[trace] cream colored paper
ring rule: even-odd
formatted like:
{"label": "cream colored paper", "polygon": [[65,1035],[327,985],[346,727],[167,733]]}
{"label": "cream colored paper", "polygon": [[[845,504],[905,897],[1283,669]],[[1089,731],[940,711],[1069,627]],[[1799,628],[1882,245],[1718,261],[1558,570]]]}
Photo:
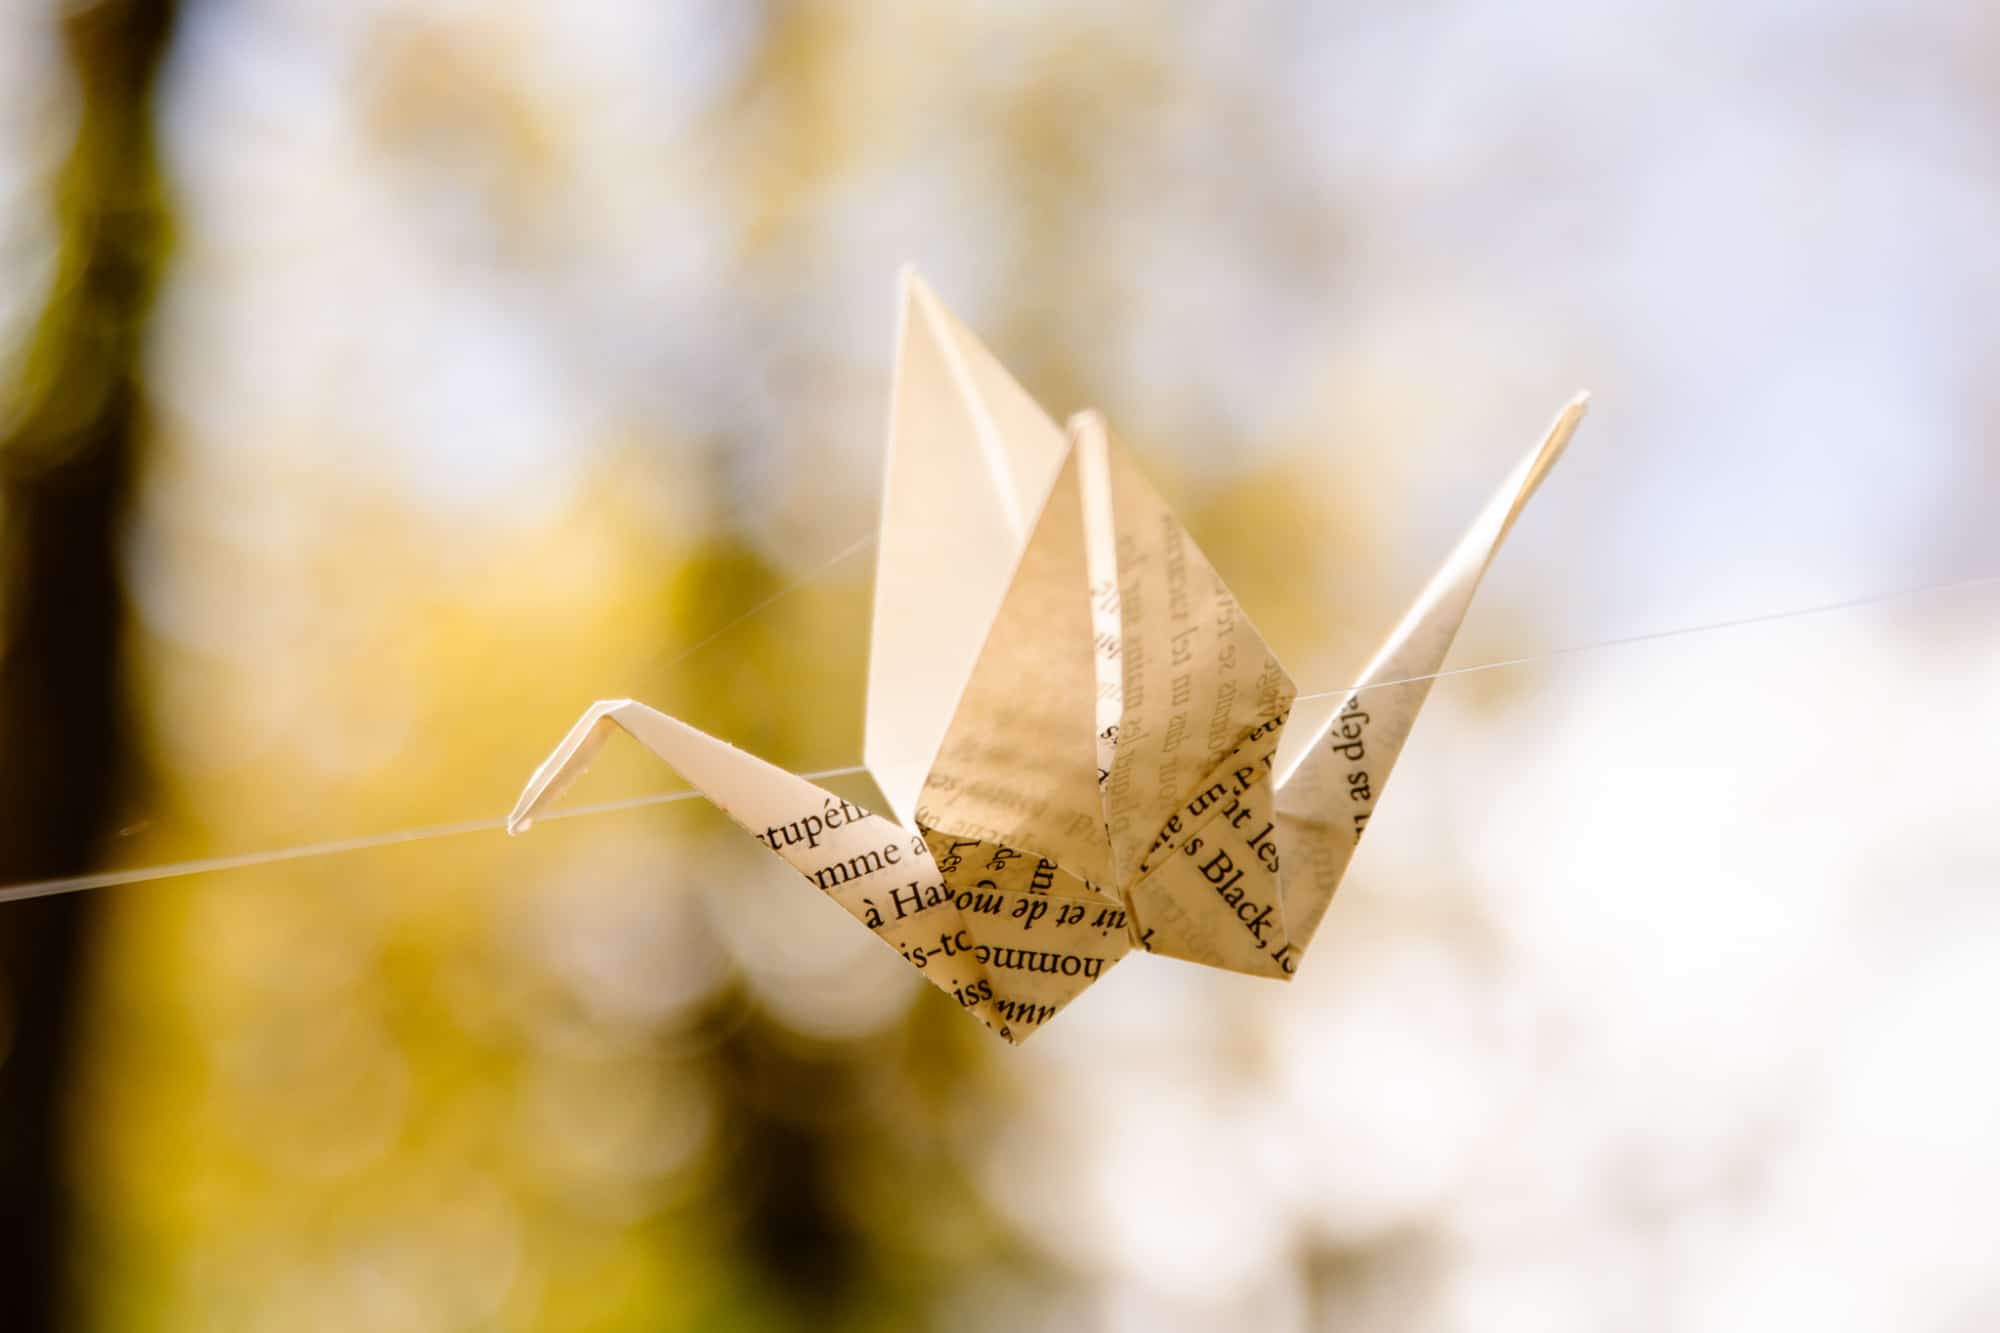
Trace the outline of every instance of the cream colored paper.
{"label": "cream colored paper", "polygon": [[535,772],[507,823],[511,833],[523,832],[585,766],[615,728],[626,730],[745,829],[917,968],[921,974],[1009,1042],[1023,1040],[1128,951],[1124,914],[1046,860],[972,840],[916,833],[643,704],[621,700],[597,703],[584,714],[548,761]]}
{"label": "cream colored paper", "polygon": [[1108,890],[1113,881],[1111,849],[1099,803],[1096,730],[1097,692],[1082,499],[1076,453],[1069,453],[1036,523],[923,788],[916,815],[918,826],[1001,843],[1049,857],[1080,879]]}
{"label": "cream colored paper", "polygon": [[1317,928],[1460,627],[1479,582],[1526,503],[1568,445],[1587,408],[1587,395],[1580,395],[1563,408],[1546,434],[1495,492],[1350,691],[1304,705],[1288,723],[1276,756],[1280,853],[1289,865],[1287,905],[1297,945],[1301,950]]}
{"label": "cream colored paper", "polygon": [[914,823],[918,797],[1028,534],[1068,447],[1062,432],[948,311],[914,271],[901,275],[902,303],[886,453],[863,757],[898,820]]}
{"label": "cream colored paper", "polygon": [[1288,979],[1320,923],[1488,564],[1582,419],[1584,398],[1573,401],[1482,510],[1352,689],[1295,705],[1295,688],[1219,575],[1101,418],[1083,413],[1060,432],[917,277],[906,274],[885,486],[864,757],[895,818],[875,814],[632,700],[595,704],[532,778],[508,826],[519,833],[560,793],[613,729],[624,728],[992,1030],[1016,1043],[1032,1033],[1133,948],[1254,975]]}

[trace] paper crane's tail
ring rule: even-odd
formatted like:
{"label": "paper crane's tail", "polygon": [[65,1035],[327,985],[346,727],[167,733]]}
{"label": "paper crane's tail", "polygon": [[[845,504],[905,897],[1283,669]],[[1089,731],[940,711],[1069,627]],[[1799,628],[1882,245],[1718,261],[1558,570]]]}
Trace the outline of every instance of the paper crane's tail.
{"label": "paper crane's tail", "polygon": [[1288,721],[1274,761],[1287,923],[1292,939],[1301,950],[1318,925],[1456,635],[1482,577],[1522,509],[1563,452],[1586,411],[1588,394],[1580,394],[1563,408],[1542,440],[1515,468],[1490,499],[1350,691],[1299,704]]}
{"label": "paper crane's tail", "polygon": [[597,702],[587,710],[548,758],[534,771],[505,823],[510,837],[525,832],[532,826],[534,818],[554,802],[589,765],[608,737],[620,724],[616,715],[622,710],[644,708],[630,699]]}
{"label": "paper crane's tail", "polygon": [[[1110,914],[1109,900],[1069,898],[984,883],[962,895],[969,917],[923,836],[641,703],[617,699],[592,705],[530,780],[507,825],[519,833],[579,774],[613,730],[622,728],[652,751],[731,818],[916,967],[921,974],[1009,1043],[1021,1042],[1127,950],[1123,934],[1097,929],[1087,913]],[[1061,907],[1062,922],[1046,921],[1053,907]]]}
{"label": "paper crane's tail", "polygon": [[507,822],[509,833],[523,833],[587,766],[614,730],[622,729],[645,746],[733,820],[808,878],[823,882],[825,863],[850,842],[873,843],[907,838],[900,826],[870,813],[819,786],[646,705],[629,699],[593,703],[530,779]]}
{"label": "paper crane's tail", "polygon": [[[909,951],[904,929],[936,924],[927,916],[920,922],[918,909],[948,902],[937,865],[921,837],[814,784],[659,711],[631,700],[610,700],[592,704],[530,780],[508,822],[509,832],[520,833],[579,775],[613,731],[621,728],[659,757],[735,822],[901,953]],[[969,956],[961,968],[933,967],[925,975],[948,991],[973,986],[979,978]],[[902,894],[900,912],[892,893]]]}

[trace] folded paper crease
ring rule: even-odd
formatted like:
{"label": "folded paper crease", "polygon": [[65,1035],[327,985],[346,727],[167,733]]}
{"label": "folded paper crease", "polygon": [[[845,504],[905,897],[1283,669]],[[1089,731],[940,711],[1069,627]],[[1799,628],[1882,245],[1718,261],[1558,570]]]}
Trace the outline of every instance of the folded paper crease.
{"label": "folded paper crease", "polygon": [[1216,570],[1101,416],[1084,412],[1059,429],[915,274],[906,271],[891,405],[863,756],[890,809],[879,815],[631,699],[595,703],[532,777],[508,823],[523,832],[588,763],[612,731],[623,728],[999,1036],[1023,1041],[1133,948],[1253,975],[1289,979],[1323,918],[1483,577],[1505,537],[1574,434],[1587,402],[1576,397],[1497,488],[1348,691],[1305,701]]}

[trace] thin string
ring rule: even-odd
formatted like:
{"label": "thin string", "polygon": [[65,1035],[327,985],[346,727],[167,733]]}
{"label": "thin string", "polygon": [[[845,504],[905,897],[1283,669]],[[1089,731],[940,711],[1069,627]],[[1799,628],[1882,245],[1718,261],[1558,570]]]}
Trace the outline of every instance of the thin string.
{"label": "thin string", "polygon": [[[504,829],[508,820],[504,817],[470,820],[301,845],[283,849],[188,860],[147,867],[30,881],[0,888],[0,903],[191,875],[243,869]],[[877,536],[871,533],[853,542],[799,578],[763,598],[664,663],[659,669],[667,671],[689,660],[716,641],[876,543]],[[680,790],[576,807],[540,815],[537,823],[682,801],[701,794],[693,790]],[[801,775],[811,781],[854,775],[866,770],[860,765]]]}
{"label": "thin string", "polygon": [[[507,820],[500,817],[465,821],[302,845],[284,849],[183,861],[142,868],[35,881],[0,889],[0,903],[184,876],[249,868],[505,829]],[[537,823],[672,803],[696,797],[701,793],[692,789],[650,794],[538,814]],[[864,773],[864,766],[857,765],[799,775],[810,782]]]}
{"label": "thin string", "polygon": [[1555,649],[1544,653],[1443,670],[1430,674],[1377,681],[1345,689],[1296,695],[1295,702],[1357,694],[1376,689],[1536,663],[1586,652],[1752,626],[1848,610],[1934,593],[1966,589],[2000,582],[2000,573],[1938,582],[1786,610],[1649,632]]}
{"label": "thin string", "polygon": [[801,590],[840,564],[874,545],[878,539],[876,534],[869,534],[859,539],[790,584],[768,595],[665,663],[662,670],[679,665],[730,632],[782,600]]}
{"label": "thin string", "polygon": [[[133,869],[26,882],[0,889],[0,904],[65,893],[306,860],[364,850],[502,830],[507,820],[496,817],[356,837],[269,851],[183,861]],[[2000,584],[2000,573],[1938,582],[1786,610],[1674,628],[1565,647],[1538,654],[1297,696],[1299,701],[1340,696],[1424,681],[1533,664],[1593,651],[1833,613],[1930,594]],[[537,822],[582,817],[687,800],[701,793],[685,789],[563,809],[538,816]],[[834,557],[828,565],[775,594],[680,655],[676,662],[686,659],[724,633],[873,541],[871,537]],[[859,775],[866,767],[855,765],[799,775],[811,781]]]}

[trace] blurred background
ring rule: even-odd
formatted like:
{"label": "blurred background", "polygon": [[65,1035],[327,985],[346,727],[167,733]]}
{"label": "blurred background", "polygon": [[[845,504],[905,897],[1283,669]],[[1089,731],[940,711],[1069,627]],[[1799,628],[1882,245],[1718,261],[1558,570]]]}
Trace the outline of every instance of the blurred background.
{"label": "blurred background", "polygon": [[[0,1323],[25,1330],[1254,1329],[1964,1329],[2000,1323],[2000,1080],[1990,1029],[2000,998],[2000,584],[1972,584],[1828,614],[1601,649],[1603,641],[2000,573],[1991,350],[2000,343],[2000,10],[1930,3],[1240,5],[367,0],[9,0],[0,37],[0,885],[494,817],[591,699],[637,695],[796,770],[858,764],[874,518],[900,262],[913,260],[1055,416],[1100,406],[1137,449],[1306,690],[1342,686],[1476,506],[1569,393],[1594,389],[1593,415],[1492,571],[1452,663],[1559,656],[1442,680],[1313,955],[1290,988],[1146,958],[1121,966],[1021,1051],[1008,1051],[700,801],[0,906]],[[578,804],[669,789],[672,779],[622,747],[577,787]]]}

